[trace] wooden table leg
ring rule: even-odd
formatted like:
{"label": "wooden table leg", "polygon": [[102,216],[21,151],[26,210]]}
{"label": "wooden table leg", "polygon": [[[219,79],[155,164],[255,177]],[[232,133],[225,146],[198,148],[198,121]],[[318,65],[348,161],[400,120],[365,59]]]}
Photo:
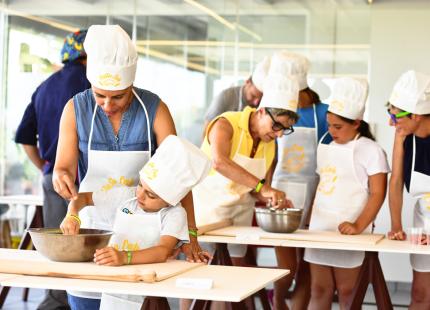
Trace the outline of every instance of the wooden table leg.
{"label": "wooden table leg", "polygon": [[378,257],[378,252],[366,252],[357,283],[353,291],[352,297],[348,305],[347,309],[361,309],[362,304],[369,284],[372,284],[378,309],[383,310],[389,310],[393,308],[380,263]]}
{"label": "wooden table leg", "polygon": [[141,310],[170,310],[170,307],[166,297],[152,297],[148,296],[150,297],[145,297],[144,301],[142,305]]}

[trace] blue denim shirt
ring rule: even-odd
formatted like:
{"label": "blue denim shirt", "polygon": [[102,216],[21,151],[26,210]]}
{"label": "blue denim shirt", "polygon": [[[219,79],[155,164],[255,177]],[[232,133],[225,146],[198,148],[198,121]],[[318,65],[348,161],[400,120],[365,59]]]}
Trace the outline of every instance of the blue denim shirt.
{"label": "blue denim shirt", "polygon": [[[115,136],[113,128],[108,118],[100,107],[98,107],[94,121],[94,126],[91,147],[92,150],[114,151],[145,151],[149,150],[147,131],[147,121],[145,113],[139,101],[134,97],[130,107],[123,114],[120,127],[118,133],[118,137]],[[73,97],[78,136],[79,150],[78,171],[79,181],[82,181],[87,171],[88,163],[88,142],[93,114],[96,103],[92,90],[89,89],[78,94]],[[143,101],[147,110],[149,118],[151,133],[152,153],[154,153],[156,148],[156,141],[153,126],[156,112],[160,102],[160,98],[156,95],[146,90],[134,88],[137,94]]]}

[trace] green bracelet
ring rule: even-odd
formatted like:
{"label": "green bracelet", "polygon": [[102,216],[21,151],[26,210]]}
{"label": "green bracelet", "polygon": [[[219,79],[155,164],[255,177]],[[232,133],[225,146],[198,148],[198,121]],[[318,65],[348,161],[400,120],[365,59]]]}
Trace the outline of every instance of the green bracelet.
{"label": "green bracelet", "polygon": [[261,190],[264,185],[265,181],[265,179],[261,179],[258,183],[255,188],[255,192],[257,193]]}
{"label": "green bracelet", "polygon": [[132,257],[132,251],[127,250],[126,252],[127,254],[127,265],[130,265]]}
{"label": "green bracelet", "polygon": [[188,230],[189,234],[190,235],[194,237],[197,237],[198,236],[197,229],[190,229]]}

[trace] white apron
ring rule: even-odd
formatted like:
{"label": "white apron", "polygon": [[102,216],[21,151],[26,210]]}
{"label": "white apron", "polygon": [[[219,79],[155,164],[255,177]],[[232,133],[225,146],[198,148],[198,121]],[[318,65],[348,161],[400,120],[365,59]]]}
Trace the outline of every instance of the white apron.
{"label": "white apron", "polygon": [[[139,178],[138,172],[150,158],[152,149],[151,142],[150,120],[145,105],[133,89],[133,93],[142,106],[146,115],[149,151],[109,151],[91,150],[92,137],[95,117],[98,106],[96,104],[94,110],[88,144],[88,167],[87,172],[79,187],[79,192],[107,191],[116,186],[136,186]],[[114,214],[96,212],[95,208],[84,208],[79,214],[82,221],[82,227],[111,230],[112,220]]]}
{"label": "white apron", "polygon": [[[345,221],[354,222],[361,213],[365,206],[369,196],[368,192],[359,181],[356,175],[353,155],[357,137],[356,137],[352,148],[343,147],[331,144],[327,145],[320,142],[318,147],[317,158],[318,171],[320,178],[313,207],[309,230],[338,231],[338,225]],[[364,257],[364,252],[360,251],[333,250],[317,249],[306,249],[304,259],[311,263],[335,267],[350,268],[357,267],[362,264]],[[371,224],[363,232],[371,232]]]}
{"label": "white apron", "polygon": [[[196,222],[198,226],[226,219],[233,219],[233,225],[240,226],[251,226],[254,210],[255,200],[251,195],[252,188],[238,184],[225,177],[219,173],[212,171],[202,182],[193,188],[193,197],[194,201]],[[236,152],[232,160],[250,173],[260,179],[264,178],[266,174],[266,158],[251,158],[238,153],[241,145],[244,132],[242,131]],[[244,255],[246,250],[246,246],[235,246],[229,245],[230,255],[236,257],[240,257]]]}
{"label": "white apron", "polygon": [[313,104],[314,128],[299,127],[295,127],[294,134],[282,137],[277,139],[278,151],[278,160],[273,177],[272,186],[277,189],[285,192],[287,196],[292,202],[295,208],[304,208],[301,226],[303,228],[306,224],[306,220],[311,209],[312,203],[318,183],[319,178],[316,172],[316,155],[318,143],[318,133],[317,129],[318,125],[315,107]]}
{"label": "white apron", "polygon": [[[413,149],[411,177],[410,182],[409,192],[414,198],[418,199],[415,206],[414,211],[414,216],[413,223],[414,227],[423,227],[425,226],[425,222],[430,220],[430,176],[421,173],[414,170],[415,164],[416,144],[415,135],[413,138]],[[410,258],[413,269],[419,272],[430,272],[430,255],[411,254]],[[425,227],[427,229],[429,227]]]}
{"label": "white apron", "polygon": [[[135,251],[151,247],[157,245],[159,242],[161,231],[161,211],[150,213],[144,213],[140,211],[135,198],[133,198],[124,203],[124,205],[117,209],[114,225],[114,234],[111,238],[109,245],[121,251],[126,250]],[[144,300],[144,296],[119,294],[113,294],[103,293],[100,306],[100,310],[140,310]],[[128,214],[124,212],[124,208],[132,212],[132,214]]]}

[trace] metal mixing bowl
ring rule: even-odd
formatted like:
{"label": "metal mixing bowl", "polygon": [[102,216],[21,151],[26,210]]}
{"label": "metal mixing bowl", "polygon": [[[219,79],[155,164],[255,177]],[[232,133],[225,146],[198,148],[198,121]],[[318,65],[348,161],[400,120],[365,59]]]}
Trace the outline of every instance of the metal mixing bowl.
{"label": "metal mixing bowl", "polygon": [[303,209],[297,209],[293,208],[278,210],[267,208],[255,208],[256,218],[257,223],[259,227],[268,232],[281,233],[289,233],[293,232],[298,229],[301,222],[302,215],[303,213]]}
{"label": "metal mixing bowl", "polygon": [[52,228],[32,228],[28,230],[35,247],[42,255],[54,261],[67,262],[81,262],[93,260],[93,257],[96,249],[105,247],[108,243],[110,238],[113,233],[112,231],[93,229],[80,229],[79,234],[75,235],[64,235],[60,229]]}

